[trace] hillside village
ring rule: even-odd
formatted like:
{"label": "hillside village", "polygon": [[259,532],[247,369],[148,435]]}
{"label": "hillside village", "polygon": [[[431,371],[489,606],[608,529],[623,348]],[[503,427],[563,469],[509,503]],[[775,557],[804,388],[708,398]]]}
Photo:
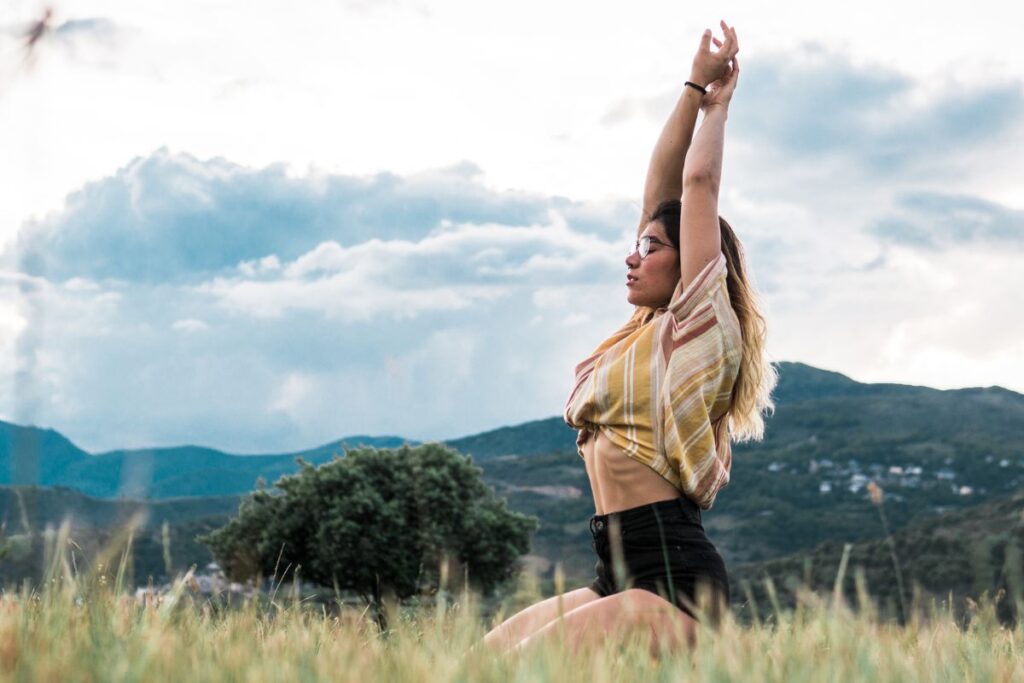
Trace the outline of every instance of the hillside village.
{"label": "hillside village", "polygon": [[[951,492],[963,496],[969,496],[975,493],[984,494],[988,492],[984,486],[976,488],[956,482],[957,473],[951,467],[955,459],[948,456],[943,462],[944,466],[931,472],[921,465],[887,466],[877,463],[869,463],[862,465],[855,459],[848,459],[844,465],[826,458],[808,460],[808,473],[820,473],[819,494],[830,494],[834,488],[844,487],[851,493],[857,493],[873,480],[886,491],[891,499],[902,500],[902,496],[891,491],[896,488],[930,489],[947,484]],[[998,462],[998,467],[1019,473],[1024,467],[1024,458],[1014,463],[1008,458],[1001,458]],[[770,472],[779,472],[786,469],[785,463],[774,461],[765,468]],[[984,462],[991,463],[995,461],[994,456],[987,456]]]}
{"label": "hillside village", "polygon": [[[861,463],[855,459],[848,459],[843,463],[827,458],[812,458],[807,461],[807,473],[819,475],[818,492],[824,496],[842,488],[854,494],[863,490],[872,479],[885,490],[887,498],[898,501],[904,498],[894,491],[900,489],[930,490],[940,486],[948,486],[951,493],[962,496],[989,493],[985,486],[974,487],[968,484],[957,482],[957,473],[952,467],[955,459],[947,457],[940,468],[931,470],[925,465],[886,465],[878,463]],[[553,498],[577,499],[584,494],[579,487],[569,485],[555,486],[550,485],[528,486],[505,485],[506,492],[528,492]],[[997,461],[993,456],[987,456],[983,462],[1005,469],[1010,483],[1021,482],[1024,486],[1024,458],[1014,461],[1008,458],[1001,458]],[[766,472],[775,473],[794,474],[798,472],[797,468],[786,462],[774,460],[765,467]],[[519,456],[501,456],[503,460],[515,459]]]}
{"label": "hillside village", "polygon": [[[853,458],[843,463],[838,463],[826,458],[816,459],[812,458],[808,461],[807,472],[818,473],[821,478],[818,483],[818,493],[823,495],[833,493],[834,489],[845,488],[852,494],[856,494],[872,480],[888,491],[887,495],[894,500],[902,500],[899,494],[891,493],[894,488],[913,488],[928,489],[945,483],[953,494],[964,496],[988,493],[984,486],[976,487],[956,482],[956,473],[950,466],[954,463],[952,458],[945,458],[944,466],[931,472],[923,465],[885,465],[877,463],[868,463],[863,465]],[[1013,462],[1007,458],[1000,458],[996,466],[1012,471],[1024,470],[1024,459]],[[765,469],[769,472],[785,472],[796,473],[796,469],[778,461],[772,461]],[[995,459],[990,456],[985,459],[986,463],[993,463]],[[1023,478],[1018,474],[1014,479]]]}

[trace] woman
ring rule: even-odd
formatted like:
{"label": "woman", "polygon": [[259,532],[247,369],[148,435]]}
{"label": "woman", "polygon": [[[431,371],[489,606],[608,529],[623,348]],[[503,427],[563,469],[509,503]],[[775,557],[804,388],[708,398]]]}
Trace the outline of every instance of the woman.
{"label": "woman", "polygon": [[[700,511],[710,509],[719,489],[728,483],[731,460],[730,440],[760,439],[777,374],[764,357],[765,325],[747,280],[740,243],[717,211],[725,122],[739,73],[736,31],[722,22],[724,43],[705,30],[687,83],[654,149],[646,181],[639,237],[627,259],[627,300],[636,307],[629,321],[576,367],[576,381],[566,405],[565,420],[579,431],[577,445],[591,482],[596,512],[590,523],[598,559],[594,583],[526,608],[489,632],[483,642],[496,648],[525,647],[564,632],[570,647],[606,640],[613,626],[650,628],[654,653],[683,639],[692,647],[696,644],[696,619],[705,612],[715,619],[729,601],[729,583],[722,558],[703,532]],[[704,111],[702,126],[693,136],[698,108]]]}

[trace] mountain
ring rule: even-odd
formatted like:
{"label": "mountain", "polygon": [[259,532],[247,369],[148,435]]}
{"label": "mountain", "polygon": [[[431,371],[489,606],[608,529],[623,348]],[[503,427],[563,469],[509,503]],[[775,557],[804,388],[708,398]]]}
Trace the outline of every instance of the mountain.
{"label": "mountain", "polygon": [[[894,384],[868,384],[799,363],[781,363],[775,413],[767,419],[764,441],[734,444],[730,483],[720,491],[711,509],[703,512],[703,525],[729,565],[757,562],[805,551],[831,539],[856,542],[879,538],[882,533],[877,512],[868,499],[867,483],[872,480],[886,492],[886,515],[893,530],[1010,494],[1024,488],[1024,396],[999,387],[946,390]],[[534,538],[535,555],[562,561],[567,575],[585,576],[594,569],[587,519],[594,512],[588,481],[572,441],[563,448],[543,455],[507,455],[479,460],[486,477],[508,498],[511,508],[539,516],[542,523]],[[574,488],[579,495],[564,494]]]}
{"label": "mountain", "polygon": [[0,483],[22,483],[26,484],[39,483],[49,484],[61,478],[64,471],[69,467],[88,458],[89,454],[80,449],[62,435],[51,429],[42,429],[35,427],[23,427],[0,421]]}
{"label": "mountain", "polygon": [[159,528],[164,522],[174,524],[214,516],[229,516],[237,513],[240,501],[240,496],[176,498],[159,501],[144,501],[132,499],[109,500],[93,498],[67,488],[48,488],[13,486],[0,486],[0,520],[7,534],[29,533],[51,527],[57,528],[66,518],[70,518],[76,528],[106,528],[125,524],[135,512],[145,512],[144,526]]}
{"label": "mountain", "polygon": [[575,442],[576,433],[567,426],[562,417],[553,417],[511,426],[503,427],[478,434],[444,442],[449,446],[461,452],[472,456],[475,462],[479,462],[508,455],[531,456],[555,451],[576,450]]}
{"label": "mountain", "polygon": [[[798,363],[781,363],[775,413],[768,418],[762,442],[734,444],[731,480],[703,516],[704,527],[730,567],[808,552],[826,542],[872,542],[882,535],[878,514],[867,495],[866,483],[873,481],[885,491],[886,517],[894,531],[1024,490],[1024,396],[999,387],[946,390],[894,384],[870,384]],[[205,505],[206,497],[236,497],[251,490],[259,476],[268,484],[296,469],[296,456],[318,465],[359,444],[393,448],[406,441],[398,437],[350,437],[298,453],[244,456],[194,446],[88,454],[54,431],[0,423],[0,482],[68,487],[98,498],[149,497],[155,501],[190,495],[196,506]],[[473,457],[487,482],[518,511],[537,516],[541,523],[533,541],[536,564],[550,577],[555,561],[561,562],[569,580],[582,579],[594,570],[588,522],[594,511],[589,482],[575,447],[575,432],[555,417],[450,440],[445,443]],[[7,506],[8,529],[17,518]]]}
{"label": "mountain", "polygon": [[292,453],[261,455],[239,455],[193,445],[149,449],[117,450],[94,454],[86,452],[55,431],[31,426],[20,426],[0,421],[0,484],[33,485],[70,488],[94,497],[107,498],[123,497],[160,499],[187,496],[219,496],[241,494],[252,490],[260,476],[270,485],[282,475],[294,472],[297,468],[296,459],[300,457],[313,464],[328,462],[336,455],[343,456],[345,450],[362,446],[389,448],[416,442],[396,437],[351,436],[310,449]]}

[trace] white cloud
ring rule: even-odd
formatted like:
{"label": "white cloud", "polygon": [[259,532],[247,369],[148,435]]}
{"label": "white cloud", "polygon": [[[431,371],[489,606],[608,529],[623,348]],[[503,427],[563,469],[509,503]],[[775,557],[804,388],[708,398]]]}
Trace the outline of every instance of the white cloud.
{"label": "white cloud", "polygon": [[[98,449],[192,442],[245,452],[279,451],[327,441],[350,433],[400,433],[413,438],[448,438],[504,420],[533,419],[557,413],[574,358],[594,344],[582,330],[596,316],[574,312],[573,307],[606,308],[611,295],[623,301],[604,324],[616,322],[627,309],[621,289],[600,284],[621,273],[624,237],[608,239],[613,223],[595,208],[540,196],[496,196],[449,170],[420,175],[418,180],[384,176],[375,179],[291,178],[284,197],[302,197],[310,214],[319,213],[314,197],[331,207],[335,200],[322,189],[349,181],[362,187],[362,215],[380,214],[376,207],[394,207],[396,194],[443,197],[430,212],[398,215],[399,229],[382,222],[376,235],[323,241],[320,222],[296,223],[278,255],[273,230],[253,229],[253,257],[239,260],[234,249],[219,254],[223,267],[210,274],[208,256],[180,260],[160,277],[148,270],[125,270],[102,245],[130,252],[156,242],[187,255],[193,196],[266,196],[282,185],[276,172],[241,169],[220,159],[210,162],[213,172],[159,151],[157,158],[175,200],[156,197],[150,188],[134,194],[147,161],[135,161],[112,181],[100,182],[79,193],[66,214],[53,216],[45,228],[29,225],[49,271],[97,273],[67,277],[59,286],[43,276],[11,272],[6,280],[26,326],[19,336],[21,392],[10,394],[0,413],[60,428],[86,447]],[[535,318],[537,289],[564,294],[545,303],[553,323],[563,318],[581,333],[551,345],[545,326],[525,332]],[[213,225],[229,225],[244,204],[202,200],[202,212]],[[512,405],[494,401],[494,396],[525,397]],[[364,192],[375,187],[383,188],[371,202]],[[222,174],[214,192],[205,179]],[[159,250],[142,254],[156,262]],[[465,221],[467,214],[492,220]],[[113,223],[116,238],[103,232]],[[109,201],[126,195],[132,202]]]}
{"label": "white cloud", "polygon": [[317,383],[317,378],[300,373],[289,373],[285,378],[279,390],[269,406],[269,410],[282,412],[288,415],[292,420],[301,420],[304,412],[308,412],[308,404]]}
{"label": "white cloud", "polygon": [[238,269],[244,276],[251,277],[258,274],[271,272],[280,270],[281,266],[280,261],[277,255],[272,254],[259,259],[255,259],[239,263]]}
{"label": "white cloud", "polygon": [[[217,158],[204,161],[161,148],[149,156],[135,158],[110,176],[90,183],[70,194],[62,210],[26,223],[2,257],[26,272],[51,278],[119,278],[132,281],[194,280],[234,269],[246,275],[276,271],[284,260],[296,260],[290,267],[295,272],[324,267],[337,268],[337,259],[401,258],[413,239],[431,236],[422,248],[449,249],[453,240],[464,241],[462,224],[489,225],[491,230],[473,229],[477,240],[495,239],[505,245],[523,238],[505,228],[513,224],[537,238],[542,230],[553,248],[569,247],[564,238],[566,221],[604,236],[617,229],[614,211],[608,216],[583,203],[548,196],[495,192],[476,182],[472,165],[463,164],[403,178],[385,172],[367,177],[313,174],[291,177],[281,163],[254,170]],[[386,242],[379,254],[374,238]]]}
{"label": "white cloud", "polygon": [[[155,13],[147,2],[83,5],[81,12],[139,30],[113,42],[117,65],[100,64],[111,48],[99,46],[81,62],[65,50],[0,91],[0,184],[7,189],[0,211],[0,240],[22,234],[2,255],[0,343],[11,352],[0,372],[0,414],[56,427],[92,449],[194,442],[254,453],[300,448],[357,432],[441,439],[560,412],[574,365],[629,315],[620,276],[650,151],[679,87],[700,29],[718,19],[672,5],[642,5],[631,11],[579,3],[534,7],[439,3],[425,15],[398,3],[368,11],[316,2],[282,12],[228,5],[178,6]],[[1012,48],[1012,15],[951,5],[906,22],[910,9],[886,6],[892,20],[861,31],[879,10],[803,4],[794,22],[767,5],[739,4],[732,11],[744,41],[744,73],[727,137],[722,209],[743,240],[769,316],[772,355],[846,372],[858,379],[954,386],[998,383],[1024,390],[1019,361],[1024,330],[1006,311],[1019,310],[1020,192],[1020,51]],[[618,125],[601,122],[619,101]],[[584,14],[598,30],[576,31]],[[810,35],[825,51],[799,46]]]}
{"label": "white cloud", "polygon": [[288,310],[311,310],[348,322],[362,322],[384,315],[400,318],[413,318],[430,312],[463,310],[473,306],[498,299],[505,295],[504,288],[498,287],[483,288],[477,287],[457,291],[447,286],[415,290],[401,290],[378,287],[346,274],[321,278],[312,282],[288,280],[273,282],[231,281],[221,279],[199,286],[196,291],[211,294],[223,306],[232,311],[264,318],[279,318]]}
{"label": "white cloud", "polygon": [[[474,222],[427,214],[426,223],[354,241],[321,240],[317,226],[290,234],[288,259],[269,252],[243,261],[228,257],[220,274],[194,283],[203,271],[161,282],[75,276],[56,284],[43,277],[8,272],[2,279],[9,300],[20,303],[8,313],[18,362],[0,378],[9,391],[3,415],[57,427],[92,449],[194,442],[238,452],[268,452],[305,447],[353,433],[392,433],[414,438],[449,438],[500,425],[559,414],[573,366],[630,315],[620,280],[625,240],[634,226],[594,234],[589,228],[601,215],[590,207],[568,213],[535,196],[542,220],[519,222],[521,204],[504,204],[508,219]],[[958,233],[939,225],[939,244],[880,238],[874,226],[881,217],[896,215],[909,225],[927,226],[949,201],[969,208],[975,217],[1014,217],[1013,211],[960,195],[916,194],[904,202],[896,189],[861,187],[869,201],[846,197],[827,182],[821,191],[763,196],[738,182],[722,193],[728,216],[746,244],[751,273],[762,292],[769,321],[769,348],[773,356],[839,370],[863,380],[908,382],[934,385],[1003,383],[1015,389],[1024,385],[1015,364],[1024,330],[1012,320],[991,333],[992,322],[1024,304],[1013,300],[1013,283],[1019,283],[1012,230],[989,228]],[[257,170],[233,178],[250,185],[254,176],[273,186],[279,180]],[[449,217],[467,204],[449,187]],[[410,181],[396,177],[388,182],[400,187]],[[480,190],[462,185],[471,198]]]}
{"label": "white cloud", "polygon": [[193,318],[175,320],[172,324],[172,329],[174,330],[188,333],[199,332],[209,329],[209,325],[204,321]]}
{"label": "white cloud", "polygon": [[[89,179],[104,176],[126,160],[164,146],[203,158],[222,157],[253,168],[284,161],[301,173],[310,168],[362,176],[386,168],[402,175],[473,158],[486,172],[486,181],[496,187],[591,199],[637,196],[657,128],[638,126],[609,136],[598,119],[612,103],[680,86],[701,29],[718,24],[718,10],[660,2],[638,4],[626,13],[614,4],[525,2],[498,8],[464,0],[432,2],[427,13],[403,3],[374,3],[374,12],[357,11],[351,3],[317,0],[292,6],[181,2],[169,7],[146,0],[90,0],[74,4],[75,15],[57,17],[56,25],[91,27],[89,42],[111,24],[119,33],[101,49],[117,58],[111,69],[67,53],[55,42],[33,73],[4,80],[0,113],[0,185],[10,190],[0,211],[0,241],[10,238],[24,220],[58,209],[65,196]],[[796,51],[808,39],[848,56],[851,63],[904,72],[919,82],[940,82],[951,76],[965,93],[1024,70],[1024,55],[1015,45],[1021,10],[997,2],[939,3],[923,13],[917,5],[870,2],[847,6],[801,1],[780,12],[760,2],[731,3],[726,18],[739,27],[746,66],[753,68],[767,56]],[[4,23],[21,25],[38,17],[39,7],[18,3],[4,9]],[[16,69],[17,49],[0,56],[0,66]],[[583,15],[590,30],[578,30]]]}
{"label": "white cloud", "polygon": [[621,269],[615,244],[573,231],[559,213],[550,213],[550,225],[513,226],[497,224],[448,223],[417,241],[372,239],[347,248],[333,241],[320,243],[288,264],[277,264],[278,276],[245,268],[241,276],[219,277],[195,287],[195,291],[211,296],[231,311],[266,318],[277,318],[289,310],[315,311],[346,321],[366,321],[378,316],[411,318],[432,312],[501,306],[501,301],[517,295],[516,289],[575,282],[591,282],[597,273],[611,274]]}
{"label": "white cloud", "polygon": [[924,252],[902,246],[888,247],[883,264],[867,270],[846,269],[826,276],[806,275],[793,281],[788,292],[773,294],[769,333],[771,350],[794,360],[844,372],[861,381],[909,383],[946,388],[999,384],[1019,391],[1024,388],[1024,368],[1019,361],[1024,322],[1008,312],[1024,308],[1024,297],[1013,283],[1019,282],[1019,254],[977,245],[967,250]]}

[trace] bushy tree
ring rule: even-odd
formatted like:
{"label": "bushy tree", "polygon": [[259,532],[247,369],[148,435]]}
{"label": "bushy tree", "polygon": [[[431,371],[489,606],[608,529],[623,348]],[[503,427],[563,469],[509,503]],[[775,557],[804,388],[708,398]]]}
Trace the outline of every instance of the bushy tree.
{"label": "bushy tree", "polygon": [[481,469],[473,465],[471,459],[442,444],[430,443],[415,447],[403,446],[397,449],[359,448],[317,468],[299,459],[300,471],[280,478],[274,485],[280,492],[256,491],[241,503],[239,515],[222,528],[198,539],[208,546],[229,577],[241,580],[258,575],[282,577],[301,564],[301,576],[322,586],[353,590],[378,607],[384,594],[393,594],[400,599],[438,588],[440,563],[447,558],[461,564],[471,586],[487,594],[514,574],[518,557],[529,551],[531,533],[537,529],[537,519],[510,511],[481,478]]}

